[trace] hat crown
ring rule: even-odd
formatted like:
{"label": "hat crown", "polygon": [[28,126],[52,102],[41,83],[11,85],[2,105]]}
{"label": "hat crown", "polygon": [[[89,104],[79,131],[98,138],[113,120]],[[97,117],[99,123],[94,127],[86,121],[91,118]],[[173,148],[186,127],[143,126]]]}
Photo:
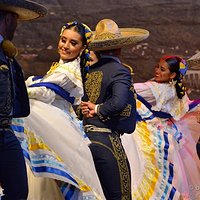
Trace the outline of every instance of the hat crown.
{"label": "hat crown", "polygon": [[89,45],[90,50],[99,51],[111,50],[116,49],[122,48],[124,46],[137,43],[145,39],[149,36],[149,31],[139,28],[119,28],[118,26],[113,20],[109,19],[102,19],[96,26],[96,28],[94,32],[94,36],[92,41]]}
{"label": "hat crown", "polygon": [[108,19],[104,19],[102,20],[96,25],[95,34],[95,40],[106,40],[110,39],[119,38],[121,35],[118,25],[112,20]]}

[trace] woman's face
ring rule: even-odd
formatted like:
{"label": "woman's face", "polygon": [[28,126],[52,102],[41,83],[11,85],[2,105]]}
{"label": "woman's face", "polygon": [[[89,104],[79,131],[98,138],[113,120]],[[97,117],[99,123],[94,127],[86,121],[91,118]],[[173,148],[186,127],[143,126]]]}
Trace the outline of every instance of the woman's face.
{"label": "woman's face", "polygon": [[64,61],[69,61],[74,59],[77,58],[84,49],[83,43],[82,40],[82,36],[77,32],[73,30],[69,29],[65,29],[63,32],[61,37],[60,38],[58,45],[58,53],[60,54],[60,58]]}
{"label": "woman's face", "polygon": [[158,64],[155,68],[155,74],[154,78],[156,82],[163,83],[169,82],[173,77],[174,79],[174,73],[171,73],[169,69],[169,66],[167,62],[163,60],[160,60],[160,62]]}

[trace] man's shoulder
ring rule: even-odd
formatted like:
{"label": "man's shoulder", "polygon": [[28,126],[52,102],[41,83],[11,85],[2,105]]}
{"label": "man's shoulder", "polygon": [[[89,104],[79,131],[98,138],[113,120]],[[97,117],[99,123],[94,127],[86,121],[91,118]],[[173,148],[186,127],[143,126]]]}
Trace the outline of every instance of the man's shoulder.
{"label": "man's shoulder", "polygon": [[112,68],[120,68],[124,69],[125,68],[122,63],[114,59],[110,58],[102,58],[99,63],[99,65],[104,66],[110,66]]}
{"label": "man's shoulder", "polygon": [[109,77],[110,76],[114,77],[115,76],[124,76],[124,75],[128,77],[130,76],[130,71],[121,63],[113,59],[108,58],[104,58],[102,59],[98,62],[94,64],[94,66],[90,68],[90,73],[94,72],[95,71],[99,71],[103,72],[103,74]]}

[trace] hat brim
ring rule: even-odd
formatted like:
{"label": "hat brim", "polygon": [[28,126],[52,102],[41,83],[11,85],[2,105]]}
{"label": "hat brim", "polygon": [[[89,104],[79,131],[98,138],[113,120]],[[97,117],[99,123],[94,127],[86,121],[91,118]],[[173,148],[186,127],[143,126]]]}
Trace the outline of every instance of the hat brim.
{"label": "hat brim", "polygon": [[189,69],[193,69],[200,70],[200,59],[199,58],[197,59],[191,59],[187,60],[188,66],[189,64]]}
{"label": "hat brim", "polygon": [[19,1],[7,0],[1,0],[0,3],[0,10],[2,10],[12,12],[18,15],[18,20],[31,20],[42,17],[47,14],[47,9],[43,6],[37,3],[31,1],[17,0]]}
{"label": "hat brim", "polygon": [[200,52],[197,53],[188,59],[187,62],[189,64],[189,68],[192,69],[198,69],[199,71],[200,67],[199,69],[200,65]]}
{"label": "hat brim", "polygon": [[[96,51],[109,50],[121,48],[125,46],[139,42],[146,39],[149,35],[149,31],[139,28],[119,28],[119,30],[121,34],[121,36],[116,38],[110,39],[100,40],[96,40],[94,39],[90,44],[88,49]],[[95,36],[95,30],[94,32],[94,38]]]}

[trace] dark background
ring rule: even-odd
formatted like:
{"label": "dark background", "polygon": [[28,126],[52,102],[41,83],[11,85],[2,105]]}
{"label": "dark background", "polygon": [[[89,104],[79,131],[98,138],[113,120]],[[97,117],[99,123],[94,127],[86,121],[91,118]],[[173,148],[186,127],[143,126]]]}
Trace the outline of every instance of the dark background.
{"label": "dark background", "polygon": [[[199,52],[200,42],[200,1],[194,0],[105,0],[98,1],[96,0],[38,0],[34,2],[40,3],[46,6],[48,10],[48,15],[43,18],[30,22],[19,23],[14,41],[19,50],[18,60],[22,64],[26,77],[33,75],[43,75],[49,68],[52,62],[58,60],[57,47],[58,40],[61,27],[68,21],[78,20],[87,24],[94,30],[96,25],[101,19],[108,18],[112,19],[121,27],[136,27],[148,29],[150,33],[149,38],[133,46],[123,48],[121,60],[126,63],[132,66],[134,70],[134,82],[142,82],[151,78],[153,73],[153,68],[163,54],[174,54],[179,55],[187,59]],[[200,98],[200,66],[195,65],[190,70],[194,75],[188,76],[187,81],[192,93],[190,94],[191,98]]]}

